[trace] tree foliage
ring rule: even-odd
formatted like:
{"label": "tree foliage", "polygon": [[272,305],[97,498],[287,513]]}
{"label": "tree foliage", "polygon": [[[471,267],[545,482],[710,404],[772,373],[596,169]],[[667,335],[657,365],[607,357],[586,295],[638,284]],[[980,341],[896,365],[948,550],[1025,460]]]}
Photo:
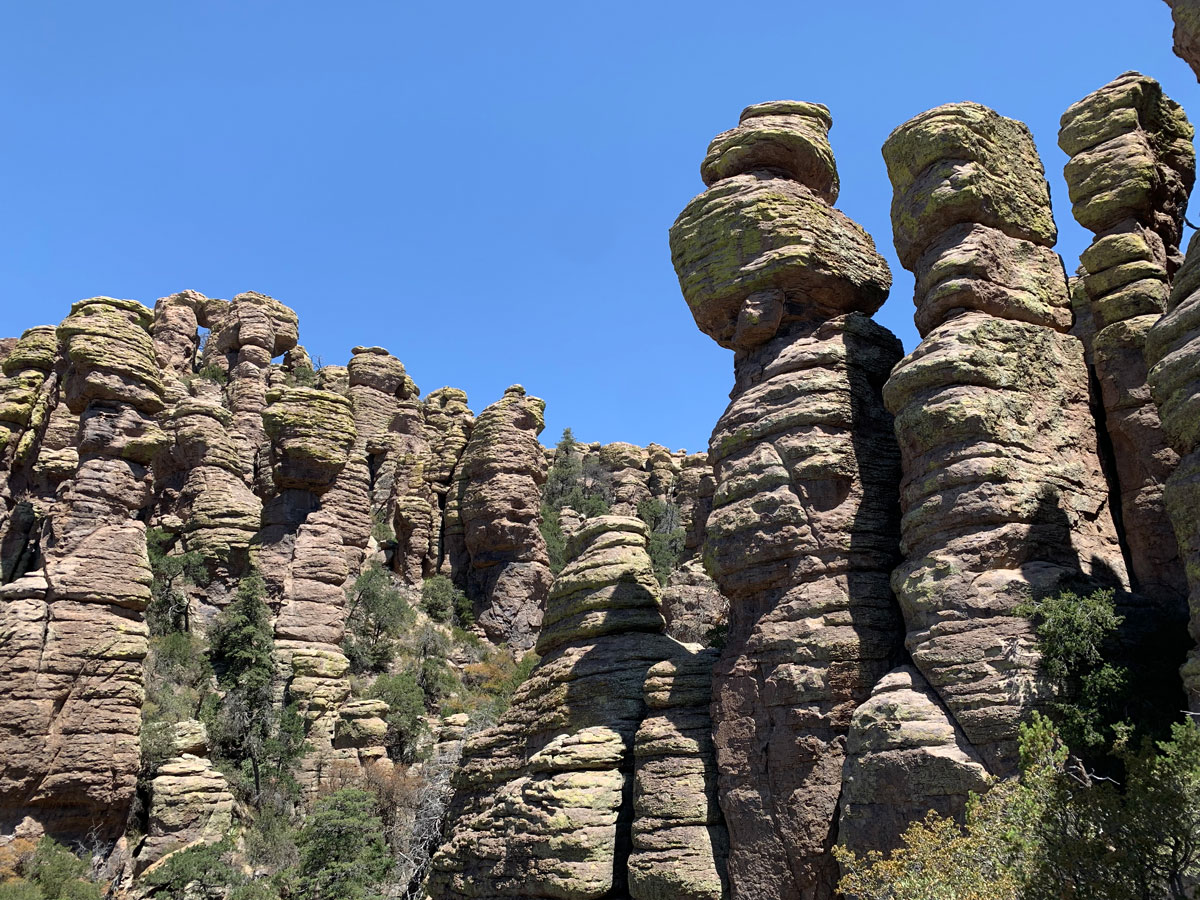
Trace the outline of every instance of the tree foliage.
{"label": "tree foliage", "polygon": [[160,635],[189,630],[189,597],[186,590],[187,585],[204,585],[208,583],[208,575],[203,556],[198,551],[172,552],[175,537],[162,528],[149,528],[146,534],[147,550],[152,573],[151,598],[146,610],[146,621],[152,635]]}
{"label": "tree foliage", "polygon": [[1036,714],[1021,730],[1022,774],[970,802],[964,827],[933,813],[904,832],[902,846],[887,857],[873,851],[864,858],[838,847],[835,851],[845,873],[839,889],[862,900],[1059,900],[1078,897],[1093,900],[1189,900],[1189,884],[1200,875],[1200,727],[1190,721],[1173,725],[1170,741],[1143,740],[1136,750],[1122,743],[1115,748],[1128,774],[1123,784],[1092,776],[1066,749],[1050,720]]}
{"label": "tree foliage", "polygon": [[372,564],[359,575],[348,592],[347,629],[343,644],[343,650],[350,662],[352,671],[357,673],[386,671],[394,659],[397,639],[416,621],[414,611],[395,582],[390,572],[377,564]]}
{"label": "tree foliage", "polygon": [[379,887],[391,868],[391,858],[382,836],[383,826],[371,795],[360,789],[342,789],[319,800],[299,833],[297,841],[300,856],[295,882],[296,894],[309,900],[376,900],[383,896]]}
{"label": "tree foliage", "polygon": [[570,507],[585,518],[591,518],[608,512],[612,494],[611,477],[594,461],[585,462],[570,428],[565,428],[556,448],[555,455],[542,490],[540,530],[547,545],[551,571],[556,575],[565,564],[566,541],[561,527],[560,514],[563,507]]}

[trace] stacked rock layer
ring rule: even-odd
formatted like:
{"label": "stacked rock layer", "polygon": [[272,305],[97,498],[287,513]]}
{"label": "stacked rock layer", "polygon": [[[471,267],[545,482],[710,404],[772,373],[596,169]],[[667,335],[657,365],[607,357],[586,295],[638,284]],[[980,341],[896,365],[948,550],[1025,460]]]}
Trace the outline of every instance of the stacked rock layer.
{"label": "stacked rock layer", "polygon": [[915,273],[919,347],[896,367],[883,391],[894,416],[904,466],[901,487],[903,562],[892,579],[907,625],[906,645],[918,670],[943,704],[992,774],[1015,772],[1017,724],[1036,698],[1038,656],[1028,620],[1015,612],[1022,600],[1055,590],[1065,581],[1088,575],[1101,584],[1127,586],[1125,567],[1108,503],[1109,489],[1101,470],[1082,344],[1067,332],[1073,321],[1062,263],[1052,249],[1056,236],[1043,169],[1027,127],[981,106],[967,103],[934,108],[899,127],[882,148],[894,190],[892,221],[900,261]]}
{"label": "stacked rock layer", "polygon": [[[645,692],[658,696],[664,688],[654,678],[668,679],[687,669],[694,652],[665,635],[656,579],[646,550],[647,528],[639,519],[603,515],[588,521],[569,538],[567,564],[554,583],[536,650],[543,657],[496,726],[467,740],[451,809],[450,835],[435,859],[428,890],[433,898],[499,897],[612,898],[721,898],[723,889],[713,847],[723,845],[718,816],[706,800],[712,795],[701,744],[710,727],[703,712],[703,693],[681,698],[682,691],[662,697],[659,706],[697,706],[698,721],[682,716],[660,723],[661,735],[648,730],[643,742],[643,794],[635,790],[635,737],[647,719]],[[671,772],[688,773],[687,796],[679,810],[653,806],[644,792],[654,771]],[[637,797],[642,797],[644,822],[637,819]],[[673,766],[666,754],[688,757]],[[658,839],[669,828],[676,840]],[[662,894],[663,884],[679,893]],[[654,669],[666,661],[674,668]]]}
{"label": "stacked rock layer", "polygon": [[1114,458],[1123,532],[1130,559],[1132,587],[1146,597],[1165,628],[1177,629],[1185,611],[1186,579],[1163,499],[1163,485],[1179,461],[1166,439],[1147,385],[1147,367],[1143,355],[1146,333],[1162,314],[1169,291],[1169,282],[1181,260],[1178,247],[1186,202],[1194,180],[1193,130],[1179,106],[1164,96],[1158,82],[1136,73],[1127,73],[1070,107],[1063,116],[1058,143],[1072,157],[1064,170],[1077,220],[1098,235],[1082,256],[1079,286],[1088,305],[1092,324],[1091,356],[1101,391],[1105,423]]}
{"label": "stacked rock layer", "polygon": [[746,108],[738,127],[715,138],[700,171],[709,189],[692,201],[670,229],[672,256],[685,298],[701,331],[735,352],[735,383],[730,404],[713,431],[708,456],[716,482],[704,549],[706,563],[730,603],[728,642],[715,667],[713,709],[720,801],[730,834],[729,877],[735,898],[831,898],[838,873],[829,852],[836,836],[846,738],[853,711],[895,661],[901,626],[888,578],[897,558],[899,454],[879,389],[902,352],[898,339],[869,319],[889,293],[891,275],[866,232],[832,207],[839,184],[827,135],[832,120],[824,106],[781,101]]}

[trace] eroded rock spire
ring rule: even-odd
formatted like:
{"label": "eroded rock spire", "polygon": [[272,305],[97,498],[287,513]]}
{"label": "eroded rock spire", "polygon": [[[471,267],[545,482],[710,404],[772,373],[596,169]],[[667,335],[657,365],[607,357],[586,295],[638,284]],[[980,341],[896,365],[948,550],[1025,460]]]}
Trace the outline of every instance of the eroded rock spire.
{"label": "eroded rock spire", "polygon": [[735,351],[735,381],[730,404],[713,431],[708,458],[717,481],[704,545],[707,564],[730,604],[728,641],[715,669],[713,710],[721,805],[731,837],[729,872],[734,898],[831,898],[838,873],[829,851],[836,835],[845,738],[852,712],[895,661],[901,624],[888,579],[897,559],[899,454],[879,389],[902,352],[899,340],[869,318],[887,296],[892,277],[865,231],[833,207],[839,182],[828,138],[831,115],[819,104],[784,101],[748,107],[738,127],[715,138],[700,170],[709,189],[691,201],[670,229],[671,252],[682,290],[698,326],[718,343]]}

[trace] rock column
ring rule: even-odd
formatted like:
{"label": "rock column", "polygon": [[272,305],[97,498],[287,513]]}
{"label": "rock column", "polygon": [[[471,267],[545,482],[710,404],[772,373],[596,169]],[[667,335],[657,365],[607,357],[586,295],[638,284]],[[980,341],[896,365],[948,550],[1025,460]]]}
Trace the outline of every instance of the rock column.
{"label": "rock column", "polygon": [[544,427],[544,400],[528,396],[520,385],[507,388],[503,398],[485,409],[477,419],[455,477],[456,503],[447,516],[447,532],[460,518],[470,566],[464,577],[480,625],[491,641],[508,643],[518,649],[527,649],[536,641],[551,580],[545,542],[540,533],[540,488],[547,476],[545,453],[537,438]]}
{"label": "rock column", "polygon": [[1121,525],[1128,550],[1132,584],[1158,612],[1155,617],[1174,627],[1184,614],[1187,589],[1184,570],[1163,500],[1163,485],[1179,461],[1163,434],[1158,412],[1150,396],[1143,350],[1147,331],[1162,314],[1169,291],[1169,281],[1182,260],[1178,249],[1184,212],[1196,169],[1192,128],[1179,105],[1165,97],[1158,82],[1137,73],[1127,73],[1070,107],[1063,116],[1058,144],[1072,157],[1064,170],[1077,220],[1098,236],[1081,257],[1080,287],[1088,303],[1095,332],[1091,344],[1119,486]]}
{"label": "rock column", "polygon": [[[1185,263],[1176,277],[1165,315],[1149,330],[1146,340],[1146,360],[1150,364],[1149,381],[1166,436],[1181,456],[1179,464],[1167,482],[1164,494],[1166,507],[1174,526],[1189,585],[1190,631],[1193,640],[1200,642],[1200,237],[1199,233],[1192,238]],[[1193,648],[1181,670],[1190,709],[1200,714],[1200,649]]]}
{"label": "rock column", "polygon": [[606,516],[589,520],[568,541],[568,563],[555,582],[536,650],[543,657],[496,726],[467,739],[451,808],[450,837],[435,858],[428,891],[435,900],[476,897],[630,898],[632,883],[628,869],[634,829],[634,737],[646,714],[643,693],[647,673],[658,663],[688,652],[664,634],[656,580],[646,551],[647,527],[637,519]]}
{"label": "rock column", "polygon": [[[3,632],[9,636],[0,659],[0,678],[7,687],[0,703],[0,817],[29,815],[39,828],[61,837],[78,839],[90,833],[112,840],[124,827],[139,765],[140,708],[143,702],[142,665],[149,639],[142,615],[150,596],[151,576],[143,524],[135,518],[151,501],[150,462],[167,441],[153,418],[163,407],[163,389],[149,331],[152,312],[136,302],[102,297],[78,302],[58,330],[58,341],[68,364],[63,393],[71,412],[79,416],[78,469],[55,509],[43,544],[44,568],[4,586]],[[10,833],[17,823],[9,820],[2,827]]]}
{"label": "rock column", "polygon": [[715,138],[700,170],[709,189],[692,201],[670,229],[672,255],[682,290],[699,328],[734,353],[735,381],[730,404],[713,431],[708,457],[717,483],[707,524],[706,563],[730,603],[728,640],[715,671],[713,709],[721,805],[730,834],[729,875],[734,897],[791,900],[832,897],[838,873],[829,851],[836,837],[846,734],[854,708],[867,697],[875,681],[893,665],[901,627],[888,577],[897,560],[899,454],[879,389],[903,350],[896,338],[869,318],[887,296],[891,275],[866,232],[832,206],[838,191],[837,173],[827,136],[832,120],[823,105],[785,101],[748,107],[738,127]]}
{"label": "rock column", "polygon": [[1087,576],[1099,584],[1127,586],[1125,567],[1108,503],[1108,486],[1101,470],[1082,344],[1068,333],[1073,318],[1062,263],[1052,249],[1056,236],[1043,169],[1027,127],[974,103],[938,106],[894,130],[882,149],[894,190],[892,221],[900,261],[916,275],[916,321],[923,340],[895,369],[883,393],[894,416],[903,460],[901,495],[903,562],[892,579],[908,627],[906,644],[916,666],[994,775],[1015,773],[1017,726],[1035,700],[1038,659],[1029,622],[1014,609],[1033,594],[1053,592],[1064,582]]}

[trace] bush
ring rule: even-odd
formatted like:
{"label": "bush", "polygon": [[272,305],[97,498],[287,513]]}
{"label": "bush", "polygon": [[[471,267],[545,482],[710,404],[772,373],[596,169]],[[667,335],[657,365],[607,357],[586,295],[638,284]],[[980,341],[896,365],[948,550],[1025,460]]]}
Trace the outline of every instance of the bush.
{"label": "bush", "polygon": [[99,900],[104,895],[101,886],[92,880],[88,864],[62,845],[47,836],[39,841],[34,850],[23,857],[17,865],[21,876],[0,884],[0,897],[4,900]]}
{"label": "bush", "polygon": [[391,858],[382,836],[383,824],[378,815],[371,795],[359,789],[343,789],[319,800],[300,832],[297,840],[300,856],[296,882],[299,896],[315,900],[374,900],[382,897],[379,887],[391,868]]}
{"label": "bush", "polygon": [[197,377],[209,380],[221,385],[226,385],[228,381],[228,373],[223,370],[220,366],[211,363],[200,368],[196,373]]}
{"label": "bush", "polygon": [[360,574],[348,592],[347,633],[343,643],[343,649],[355,674],[386,671],[395,656],[397,638],[413,624],[416,615],[387,570],[376,564],[369,567]]}
{"label": "bush", "polygon": [[39,888],[33,883],[21,878],[11,880],[0,883],[0,900],[47,900]]}
{"label": "bush", "polygon": [[208,575],[203,556],[197,551],[171,553],[175,538],[162,528],[149,528],[146,533],[147,549],[152,574],[151,599],[146,610],[146,620],[152,635],[160,635],[189,630],[189,598],[185,589],[187,585],[207,585]]}
{"label": "bush", "polygon": [[397,537],[393,526],[387,521],[385,508],[378,508],[372,514],[372,518],[371,537],[375,539],[380,545],[394,543]]}
{"label": "bush", "polygon": [[1190,900],[1187,885],[1200,876],[1200,727],[1191,721],[1174,724],[1169,742],[1143,741],[1137,752],[1119,744],[1116,749],[1128,774],[1123,786],[1091,776],[1068,752],[1050,721],[1036,714],[1021,730],[1021,778],[1006,781],[969,803],[964,827],[933,813],[904,832],[902,846],[886,858],[874,851],[864,859],[840,847],[834,851],[846,874],[838,888],[860,900],[1060,900],[1066,896],[1096,900]]}
{"label": "bush", "polygon": [[425,721],[425,695],[414,674],[407,672],[396,675],[382,675],[375,682],[370,691],[370,697],[385,701],[389,707],[386,721],[388,726],[387,745],[391,758],[399,762],[410,763],[415,761],[420,740],[427,729]]}
{"label": "bush", "polygon": [[[453,583],[449,578],[443,575],[435,575],[425,580],[422,587],[421,607],[433,621],[444,624],[454,621],[461,626],[472,624],[474,620],[471,602]],[[470,615],[469,622],[463,619],[464,614]]]}
{"label": "bush", "polygon": [[1130,686],[1129,670],[1108,661],[1114,654],[1115,635],[1123,620],[1115,611],[1113,589],[1080,595],[1068,590],[1022,604],[1016,612],[1031,619],[1037,636],[1042,669],[1054,687],[1055,698],[1047,707],[1068,747],[1095,762],[1101,759],[1119,736],[1129,734],[1134,727],[1126,707]]}
{"label": "bush", "polygon": [[147,872],[143,878],[143,884],[152,889],[155,900],[189,900],[202,896],[223,896],[230,888],[246,883],[245,877],[235,870],[228,860],[231,850],[228,839],[216,844],[193,846],[172,854],[159,866]]}

